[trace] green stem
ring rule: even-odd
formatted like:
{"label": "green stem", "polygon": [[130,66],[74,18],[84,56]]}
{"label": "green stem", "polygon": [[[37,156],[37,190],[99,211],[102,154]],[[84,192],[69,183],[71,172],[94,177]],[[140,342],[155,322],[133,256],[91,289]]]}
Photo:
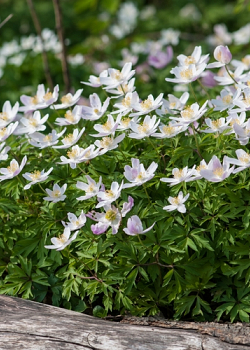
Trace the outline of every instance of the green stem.
{"label": "green stem", "polygon": [[235,83],[238,84],[238,83],[234,78],[229,71],[227,67],[227,65],[225,65],[226,70],[228,74]]}
{"label": "green stem", "polygon": [[208,92],[204,86],[198,78],[197,80],[199,84],[202,88],[208,97],[209,100],[211,100],[211,98]]}
{"label": "green stem", "polygon": [[195,129],[193,123],[191,125],[193,132],[193,134],[194,136],[197,149],[197,152],[200,158],[203,159],[203,158],[200,151],[198,142]]}

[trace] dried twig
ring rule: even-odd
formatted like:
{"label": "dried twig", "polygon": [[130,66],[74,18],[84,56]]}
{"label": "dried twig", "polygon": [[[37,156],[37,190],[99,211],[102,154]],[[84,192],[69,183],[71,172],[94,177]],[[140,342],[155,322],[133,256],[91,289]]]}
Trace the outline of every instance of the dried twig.
{"label": "dried twig", "polygon": [[42,47],[42,55],[44,70],[47,83],[51,91],[52,91],[54,86],[49,68],[48,57],[46,52],[44,48],[44,41],[42,35],[42,31],[40,23],[34,7],[34,5],[32,0],[27,0],[27,4],[28,4],[31,15],[37,34],[39,37],[41,41]]}
{"label": "dried twig", "polygon": [[67,58],[65,41],[63,27],[62,18],[62,14],[60,6],[59,0],[53,0],[54,10],[55,14],[55,18],[57,33],[62,48],[61,57],[63,76],[63,78],[65,86],[65,91],[69,93],[70,87],[70,81],[68,65]]}
{"label": "dried twig", "polygon": [[8,16],[7,17],[5,20],[0,23],[0,28],[3,26],[12,18],[13,14],[11,14]]}

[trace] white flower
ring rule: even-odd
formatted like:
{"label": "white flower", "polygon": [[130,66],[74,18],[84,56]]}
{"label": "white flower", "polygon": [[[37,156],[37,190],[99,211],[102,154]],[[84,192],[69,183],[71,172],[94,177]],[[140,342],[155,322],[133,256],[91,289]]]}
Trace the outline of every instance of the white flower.
{"label": "white flower", "polygon": [[113,96],[110,98],[116,98],[124,95],[130,92],[131,94],[135,89],[135,85],[134,87],[135,79],[136,78],[132,78],[129,82],[125,83],[122,84],[118,86],[114,89],[106,89],[107,92],[111,94],[115,95],[117,96]]}
{"label": "white flower", "polygon": [[99,77],[93,76],[95,75],[90,75],[89,80],[89,82],[80,82],[83,84],[88,85],[92,87],[99,87],[103,84],[100,82],[100,78],[102,77],[106,77],[108,76],[108,72],[109,71],[105,70],[100,73]]}
{"label": "white flower", "polygon": [[116,234],[118,231],[121,221],[122,216],[120,211],[115,206],[108,204],[110,205],[105,205],[104,208],[105,212],[99,213],[94,211],[90,213],[86,214],[86,216],[98,222],[97,224],[93,225],[91,225],[91,229],[94,234],[100,234],[104,232],[108,229],[110,225],[112,229],[112,234]]}
{"label": "white flower", "polygon": [[205,55],[201,55],[202,51],[201,46],[196,46],[194,50],[190,56],[186,56],[182,54],[178,56],[177,57],[177,58],[179,62],[179,66],[186,66],[186,67],[194,64],[198,69],[201,64],[207,63],[209,55],[210,54]]}
{"label": "white flower", "polygon": [[154,99],[153,95],[150,94],[147,99],[143,101],[140,103],[134,103],[132,107],[138,112],[131,113],[130,115],[131,117],[136,116],[138,116],[150,113],[152,111],[158,108],[162,105],[163,101],[162,102],[163,94],[162,92],[154,101]]}
{"label": "white flower", "polygon": [[235,91],[234,95],[229,91],[227,89],[223,89],[220,93],[220,97],[211,100],[212,104],[215,106],[214,111],[223,111],[227,109],[232,109],[235,105],[235,100],[237,100],[238,99],[241,92],[240,88]]}
{"label": "white flower", "polygon": [[15,119],[18,111],[19,105],[19,104],[20,103],[16,102],[12,109],[10,102],[8,101],[6,101],[3,106],[2,111],[0,114],[0,128],[4,128],[5,127]]}
{"label": "white flower", "polygon": [[157,114],[161,116],[167,113],[172,114],[176,114],[184,108],[189,97],[189,93],[188,92],[184,92],[182,96],[179,98],[178,98],[171,94],[168,94],[168,100],[164,99],[163,98],[163,103],[160,110],[158,108],[156,111]]}
{"label": "white flower", "polygon": [[187,130],[188,126],[188,124],[184,125],[176,122],[177,121],[170,121],[170,123],[166,125],[159,125],[160,133],[154,133],[151,135],[152,137],[161,138],[171,138],[184,131]]}
{"label": "white flower", "polygon": [[74,95],[70,94],[72,93],[65,94],[67,95],[62,96],[61,101],[63,103],[55,105],[54,105],[49,108],[56,109],[65,109],[76,104],[80,98],[81,92],[82,94],[83,89],[78,89]]}
{"label": "white flower", "polygon": [[225,156],[227,162],[228,162],[231,164],[233,164],[238,166],[240,166],[233,171],[234,174],[246,169],[250,167],[250,154],[241,149],[239,149],[235,151],[238,159],[236,159]]}
{"label": "white flower", "polygon": [[166,45],[170,44],[174,45],[178,45],[179,41],[179,37],[180,33],[178,30],[175,30],[171,28],[169,28],[167,29],[161,30],[160,35],[161,33],[161,36],[159,40],[162,45]]}
{"label": "white flower", "polygon": [[109,136],[104,137],[100,140],[95,141],[95,143],[94,144],[100,149],[99,154],[100,155],[101,155],[109,151],[110,150],[117,148],[120,142],[124,139],[125,135],[124,133],[115,138],[112,137],[114,136],[108,137]]}
{"label": "white flower", "polygon": [[63,234],[58,237],[55,237],[51,238],[51,241],[53,245],[45,245],[45,248],[50,249],[55,249],[58,251],[62,250],[67,246],[76,238],[79,231],[77,231],[69,238],[71,231],[67,226],[64,230]]}
{"label": "white flower", "polygon": [[133,106],[138,104],[139,102],[139,97],[136,91],[134,92],[128,92],[122,100],[122,101],[115,104],[114,105],[115,108],[118,108],[118,110],[110,113],[113,114],[121,113],[121,115],[125,115],[132,111],[133,110]]}
{"label": "white flower", "polygon": [[[239,112],[246,111],[250,110],[250,88],[249,87],[245,88],[244,87],[243,93],[240,97],[240,92],[234,100],[234,104],[239,107],[239,109],[235,109],[235,112]],[[239,91],[241,92],[240,89]]]}
{"label": "white flower", "polygon": [[236,123],[233,124],[233,128],[236,135],[236,139],[239,140],[239,141],[241,145],[245,145],[248,143],[250,136],[250,119],[248,119],[247,122],[242,125],[240,125]]}
{"label": "white flower", "polygon": [[177,197],[169,197],[168,200],[169,201],[171,205],[170,205],[163,207],[164,210],[171,211],[176,210],[182,213],[186,213],[186,208],[184,204],[185,201],[189,198],[189,194],[187,194],[183,199],[183,193],[184,192],[180,191]]}
{"label": "white flower", "polygon": [[82,148],[77,145],[76,145],[72,147],[72,150],[67,152],[68,159],[64,156],[60,156],[61,162],[57,164],[69,164],[72,169],[76,169],[76,164],[82,163],[94,158],[99,155],[99,149],[95,149],[95,145],[91,145],[85,149]]}
{"label": "white flower", "polygon": [[43,134],[38,132],[35,132],[31,134],[29,134],[30,140],[29,138],[29,143],[35,147],[37,147],[41,149],[57,144],[59,140],[59,136],[60,137],[65,133],[66,129],[65,127],[58,135],[56,131],[57,130],[52,130],[52,132],[46,135]]}
{"label": "white flower", "polygon": [[70,223],[65,223],[63,220],[62,223],[65,228],[69,228],[70,230],[71,231],[79,229],[85,225],[86,221],[86,217],[83,211],[81,211],[81,213],[79,217],[77,218],[75,214],[71,213],[69,213],[67,214],[69,222]]}
{"label": "white flower", "polygon": [[[230,85],[235,84],[235,80],[237,82],[241,82],[241,81],[245,76],[246,75],[242,74],[244,69],[242,66],[238,66],[234,72],[233,72],[229,70],[230,76],[228,73],[226,70],[227,69],[222,68],[222,75],[216,76],[214,78],[218,83],[220,85]],[[233,76],[233,80],[232,78]]]}
{"label": "white flower", "polygon": [[230,121],[225,122],[225,118],[220,118],[216,120],[212,120],[209,118],[205,118],[205,121],[206,125],[210,128],[200,131],[207,133],[214,133],[216,132],[221,133],[227,129],[231,129],[228,125]]}
{"label": "white flower", "polygon": [[128,235],[134,236],[135,235],[139,234],[143,234],[151,230],[155,224],[155,223],[148,228],[144,230],[143,229],[142,223],[140,219],[137,215],[134,215],[130,217],[127,222],[127,227],[122,230]]}
{"label": "white flower", "polygon": [[199,106],[197,102],[193,104],[190,106],[188,106],[180,112],[181,116],[180,118],[178,117],[171,117],[169,118],[177,121],[181,124],[189,124],[193,122],[198,120],[201,116],[203,116],[206,111],[207,111],[206,106],[208,102],[207,100],[202,106],[200,109]]}
{"label": "white flower", "polygon": [[82,107],[83,106],[76,105],[72,111],[70,110],[66,111],[65,115],[64,113],[64,118],[57,118],[54,123],[60,126],[73,125],[78,124],[78,123],[82,117],[81,113]]}
{"label": "white flower", "polygon": [[85,128],[84,126],[80,132],[79,131],[78,129],[74,129],[73,132],[74,133],[69,134],[62,139],[62,141],[63,145],[55,146],[53,146],[53,148],[60,149],[65,149],[70,147],[74,145],[80,139],[82,135],[85,130]]}
{"label": "white flower", "polygon": [[25,112],[29,112],[34,111],[38,109],[42,109],[46,108],[52,104],[58,99],[58,95],[59,87],[60,86],[56,85],[53,91],[53,93],[49,92],[49,88],[46,92],[43,84],[39,84],[37,90],[36,95],[32,97],[26,95],[22,95],[20,98],[21,102],[25,105],[19,108],[19,110]]}
{"label": "white flower", "polygon": [[147,170],[145,170],[144,165],[140,163],[139,159],[131,158],[132,163],[132,167],[128,166],[130,165],[125,165],[124,170],[124,175],[126,179],[130,182],[123,185],[123,188],[129,188],[134,186],[138,186],[150,180],[154,177],[155,174],[154,174],[158,166],[158,164],[154,162],[151,163]]}
{"label": "white flower", "polygon": [[82,106],[82,118],[87,120],[91,120],[93,121],[98,119],[102,117],[106,111],[108,107],[110,99],[111,98],[107,98],[103,104],[103,106],[99,97],[96,93],[93,94],[89,96],[90,103],[90,107],[86,106]]}
{"label": "white flower", "polygon": [[131,70],[132,68],[132,64],[133,63],[129,62],[124,65],[124,66],[121,71],[111,68],[108,69],[108,77],[101,77],[100,75],[100,82],[102,85],[106,85],[105,89],[112,89],[116,88],[120,85],[128,82],[132,77],[135,73],[135,70]]}
{"label": "white flower", "polygon": [[0,145],[0,160],[6,160],[8,159],[8,155],[7,152],[12,148],[8,146],[4,147],[5,146],[5,142],[2,142]]}
{"label": "white flower", "polygon": [[94,125],[94,129],[100,133],[96,134],[90,134],[90,136],[97,137],[102,137],[107,136],[111,134],[114,134],[119,124],[119,122],[121,118],[121,116],[118,116],[116,121],[114,121],[114,119],[112,115],[110,114],[109,113],[107,122],[103,124],[96,124]]}
{"label": "white flower", "polygon": [[173,174],[174,178],[161,178],[160,181],[170,183],[170,186],[173,186],[180,183],[184,181],[186,182],[191,178],[194,173],[195,175],[195,165],[192,169],[188,169],[188,167],[187,166],[182,169],[174,168],[172,171],[172,176]]}
{"label": "white flower", "polygon": [[199,174],[207,180],[213,182],[220,182],[230,176],[234,169],[234,166],[230,168],[230,164],[227,159],[227,157],[224,157],[223,162],[223,164],[221,164],[218,158],[214,155],[210,161],[205,169],[201,169]]}
{"label": "white flower", "polygon": [[52,166],[46,173],[43,169],[41,172],[37,170],[32,173],[26,173],[22,175],[26,180],[31,181],[30,183],[25,186],[24,187],[25,190],[30,188],[33,184],[35,184],[39,182],[45,181],[48,177],[48,175],[52,172],[53,168]]}
{"label": "white flower", "polygon": [[44,124],[47,120],[49,116],[49,114],[46,114],[42,119],[39,111],[35,111],[33,115],[28,115],[20,119],[20,123],[18,127],[15,131],[15,134],[23,134],[28,133],[26,134],[31,134],[38,131],[42,131],[46,129],[46,127]]}
{"label": "white flower", "polygon": [[97,196],[100,201],[96,206],[96,208],[99,208],[110,204],[114,201],[120,197],[122,188],[123,188],[123,182],[119,185],[117,181],[111,183],[111,188],[110,190],[100,191],[97,194]]}
{"label": "white flower", "polygon": [[22,170],[27,161],[27,157],[25,155],[20,165],[20,167],[18,163],[14,158],[10,163],[10,165],[6,168],[0,168],[0,173],[3,175],[1,176],[0,177],[0,181],[7,180],[5,179],[10,179],[18,175]]}
{"label": "white flower", "polygon": [[97,184],[89,175],[85,175],[86,178],[88,182],[88,184],[78,181],[77,180],[76,186],[77,188],[86,192],[85,196],[81,196],[76,198],[78,200],[85,200],[93,197],[96,196],[99,191],[100,187],[102,183],[102,178],[100,175],[99,180]]}
{"label": "white flower", "polygon": [[61,201],[65,201],[64,200],[66,197],[66,195],[64,195],[65,190],[66,192],[67,184],[65,184],[61,187],[60,188],[58,184],[54,184],[52,192],[50,189],[45,189],[49,196],[50,197],[44,197],[43,199],[48,201],[52,201],[54,203]]}
{"label": "white flower", "polygon": [[17,122],[9,124],[7,127],[1,128],[0,129],[0,142],[2,142],[6,140],[16,129],[19,123]]}
{"label": "white flower", "polygon": [[195,64],[190,64],[189,66],[185,66],[175,67],[171,69],[170,73],[174,74],[176,78],[165,78],[166,81],[177,83],[186,84],[190,83],[194,81],[200,77],[202,73],[205,69],[207,64],[203,63],[198,66],[197,68]]}
{"label": "white flower", "polygon": [[158,126],[160,122],[160,118],[157,122],[156,119],[156,115],[152,115],[154,116],[151,119],[150,115],[147,115],[144,120],[142,124],[138,124],[132,121],[130,125],[131,130],[134,131],[128,135],[131,138],[140,139],[151,136],[157,130],[157,126]]}

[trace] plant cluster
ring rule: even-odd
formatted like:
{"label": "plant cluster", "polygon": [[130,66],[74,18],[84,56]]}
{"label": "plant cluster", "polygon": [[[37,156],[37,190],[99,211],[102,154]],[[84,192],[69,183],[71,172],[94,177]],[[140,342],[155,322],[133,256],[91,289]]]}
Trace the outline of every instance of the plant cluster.
{"label": "plant cluster", "polygon": [[[81,105],[83,89],[59,97],[59,85],[51,91],[40,83],[34,96],[24,95],[13,105],[6,100],[0,114],[0,192],[0,215],[2,222],[0,234],[0,293],[14,295],[103,317],[109,314],[131,313],[138,316],[163,314],[166,318],[204,320],[209,321],[217,319],[249,321],[250,305],[249,220],[249,176],[250,158],[249,149],[250,127],[248,115],[250,108],[249,68],[250,62],[248,54],[241,61],[233,60],[229,47],[219,45],[214,52],[215,63],[208,63],[209,55],[203,55],[201,47],[197,46],[188,56],[182,54],[177,57],[178,65],[169,72],[175,77],[167,77],[165,85],[185,86],[188,91],[182,93],[150,95],[142,100],[136,90],[135,72],[130,61],[120,70],[108,67],[97,76],[91,75],[85,85],[96,90],[88,98],[88,105]],[[209,81],[211,86],[220,85],[207,91],[202,82]],[[218,74],[211,75],[211,69],[218,69]]]}

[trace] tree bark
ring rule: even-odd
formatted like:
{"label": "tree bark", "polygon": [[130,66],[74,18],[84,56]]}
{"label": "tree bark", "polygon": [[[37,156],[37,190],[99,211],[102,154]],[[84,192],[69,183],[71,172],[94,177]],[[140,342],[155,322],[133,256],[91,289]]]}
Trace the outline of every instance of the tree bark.
{"label": "tree bark", "polygon": [[120,323],[112,322],[75,312],[31,301],[0,295],[0,350],[13,350],[17,349],[34,350],[59,350],[63,349],[72,350],[186,350],[245,350],[250,349],[250,324],[234,324],[177,322],[151,317],[140,318],[132,317],[125,317]]}

